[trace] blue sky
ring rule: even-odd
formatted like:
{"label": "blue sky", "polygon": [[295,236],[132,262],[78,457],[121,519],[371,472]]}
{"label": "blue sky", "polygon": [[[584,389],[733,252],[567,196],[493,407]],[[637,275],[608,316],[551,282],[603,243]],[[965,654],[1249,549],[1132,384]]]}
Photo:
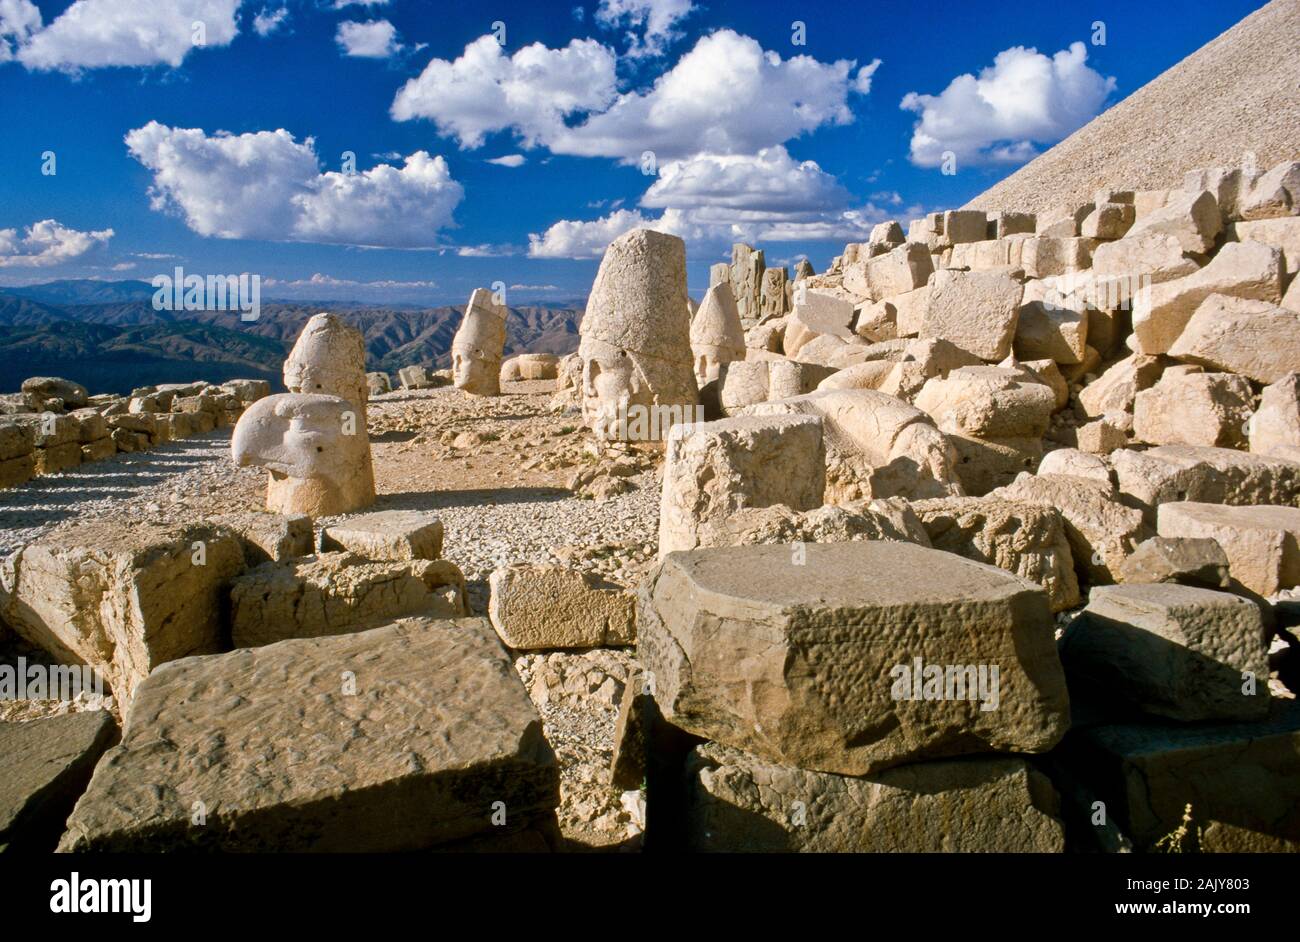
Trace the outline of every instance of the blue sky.
{"label": "blue sky", "polygon": [[[74,277],[147,279],[180,264],[190,273],[260,273],[265,296],[460,303],[474,286],[503,281],[511,303],[585,295],[604,243],[632,225],[654,225],[687,238],[690,287],[698,294],[707,284],[707,268],[743,237],[764,247],[770,265],[808,256],[819,269],[878,220],[959,205],[1262,5],[1258,0],[1199,2],[901,2],[614,0],[449,3],[438,0],[39,0],[0,0],[0,283],[14,285]],[[644,152],[653,151],[655,175],[643,174]],[[945,153],[957,172],[942,172]]]}

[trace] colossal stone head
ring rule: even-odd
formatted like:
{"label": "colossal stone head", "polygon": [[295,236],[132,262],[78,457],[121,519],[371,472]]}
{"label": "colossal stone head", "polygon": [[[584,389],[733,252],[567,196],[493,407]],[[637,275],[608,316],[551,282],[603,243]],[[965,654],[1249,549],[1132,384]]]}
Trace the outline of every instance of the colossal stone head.
{"label": "colossal stone head", "polygon": [[283,373],[285,386],[292,393],[316,394],[340,397],[351,401],[361,408],[363,415],[369,392],[365,368],[365,345],[362,333],[333,314],[321,313],[312,317],[304,327],[284,364]]}
{"label": "colossal stone head", "polygon": [[247,408],[236,425],[232,438],[232,455],[237,466],[262,466],[269,471],[267,510],[279,513],[301,513],[316,517],[348,512],[371,504],[375,497],[370,448],[364,420],[355,404],[338,396],[290,393],[267,396]]}
{"label": "colossal stone head", "polygon": [[494,396],[500,393],[499,378],[506,336],[506,307],[495,303],[489,289],[474,289],[469,300],[464,317],[451,345],[453,382],[456,387],[474,395]]}
{"label": "colossal stone head", "polygon": [[690,340],[697,383],[702,386],[718,378],[721,364],[742,360],[746,357],[745,336],[734,296],[728,283],[720,283],[710,287],[690,325]]}
{"label": "colossal stone head", "polygon": [[699,398],[692,366],[689,307],[687,303],[684,242],[678,237],[639,228],[627,233],[609,245],[598,271],[581,325],[579,353],[583,366],[583,420],[601,439],[622,439],[620,411],[635,407],[694,407]]}

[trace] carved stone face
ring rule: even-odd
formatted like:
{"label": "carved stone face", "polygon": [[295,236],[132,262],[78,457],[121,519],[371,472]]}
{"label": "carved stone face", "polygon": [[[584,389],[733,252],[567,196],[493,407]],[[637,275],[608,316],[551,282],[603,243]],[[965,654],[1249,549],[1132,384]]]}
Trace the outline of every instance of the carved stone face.
{"label": "carved stone face", "polygon": [[652,401],[652,393],[633,357],[625,350],[601,341],[585,338],[581,343],[579,353],[583,364],[582,395],[584,420],[601,439],[619,438],[615,430],[621,412],[625,414],[628,407],[634,405],[649,405]]}
{"label": "carved stone face", "polygon": [[453,384],[458,388],[471,393],[483,395],[496,395],[499,391],[500,358],[490,357],[487,352],[480,348],[457,346],[452,349],[452,362]]}

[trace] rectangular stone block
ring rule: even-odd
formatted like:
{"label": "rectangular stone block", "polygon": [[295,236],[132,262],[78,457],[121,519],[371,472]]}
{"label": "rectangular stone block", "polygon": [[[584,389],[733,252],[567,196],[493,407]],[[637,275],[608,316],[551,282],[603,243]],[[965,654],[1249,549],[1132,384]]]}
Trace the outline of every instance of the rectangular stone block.
{"label": "rectangular stone block", "polygon": [[239,540],[226,528],[209,524],[178,525],[126,524],[122,521],[94,521],[43,536],[12,555],[0,577],[5,620],[23,637],[69,663],[87,663],[98,670],[116,695],[124,701],[155,666],[177,658],[220,650],[225,632],[226,593],[232,579],[245,567]]}
{"label": "rectangular stone block", "polygon": [[869,777],[848,777],[778,765],[711,742],[695,749],[688,758],[688,838],[690,849],[698,852],[923,853],[948,852],[1058,853],[1064,850],[1063,827],[1058,819],[1059,799],[1050,781],[1021,758],[1001,757],[926,762],[896,767]]}
{"label": "rectangular stone block", "polygon": [[[64,851],[383,852],[453,849],[473,840],[486,850],[533,828],[554,834],[560,783],[556,761],[535,709],[504,650],[484,618],[443,621],[412,617],[359,634],[307,639],[174,662],[155,672],[141,685],[127,719],[121,744],[107,753],[70,818],[59,848]],[[195,824],[196,807],[205,811],[203,823]]]}

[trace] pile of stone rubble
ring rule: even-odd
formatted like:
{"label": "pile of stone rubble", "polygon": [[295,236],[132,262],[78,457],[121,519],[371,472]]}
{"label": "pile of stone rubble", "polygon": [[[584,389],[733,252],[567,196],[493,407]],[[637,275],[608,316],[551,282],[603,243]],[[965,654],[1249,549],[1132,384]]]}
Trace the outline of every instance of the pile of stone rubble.
{"label": "pile of stone rubble", "polygon": [[[608,785],[621,790],[629,836],[645,826],[647,849],[863,851],[1300,850],[1300,720],[1293,592],[1300,578],[1300,162],[1266,171],[1194,170],[1177,191],[1109,191],[1047,215],[953,211],[881,226],[822,272],[766,267],[762,252],[737,245],[697,307],[686,294],[686,245],[674,236],[638,229],[611,243],[592,287],[577,355],[503,358],[506,310],[483,288],[470,297],[447,378],[465,396],[501,396],[504,383],[554,379],[553,409],[580,414],[600,463],[611,476],[662,463],[657,558],[635,593],[568,564],[501,560],[477,613],[460,566],[443,556],[444,525],[427,511],[377,509],[366,401],[390,389],[387,375],[366,373],[360,333],[332,314],[312,318],[285,364],[286,394],[251,397],[232,434],[232,459],[267,470],[266,511],[231,513],[186,524],[70,525],[27,544],[0,568],[0,618],[32,645],[103,674],[123,717],[86,713],[0,727],[1,746],[23,757],[0,805],[0,843],[80,849],[372,850],[559,849],[562,770],[536,704],[619,706]],[[624,651],[636,645],[636,670],[612,653],[566,675],[554,652]],[[440,382],[418,366],[400,377],[407,389]]]}

